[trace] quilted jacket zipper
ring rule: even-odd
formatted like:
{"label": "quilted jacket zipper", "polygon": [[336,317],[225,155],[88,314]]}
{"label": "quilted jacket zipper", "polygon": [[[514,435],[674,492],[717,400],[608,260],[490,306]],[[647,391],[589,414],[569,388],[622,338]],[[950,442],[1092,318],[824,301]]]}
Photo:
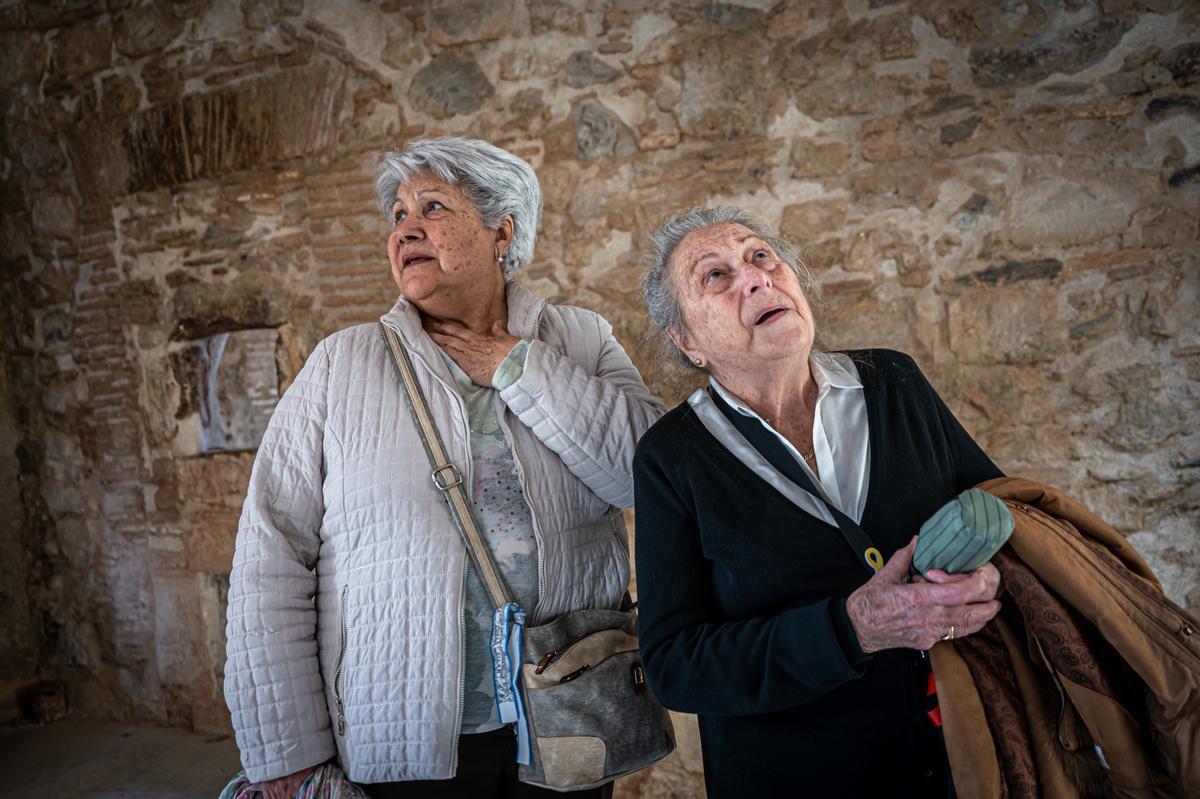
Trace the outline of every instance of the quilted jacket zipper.
{"label": "quilted jacket zipper", "polygon": [[459,688],[458,708],[454,728],[455,732],[450,771],[452,775],[456,775],[459,758],[459,750],[460,734],[465,703],[465,640],[466,636],[464,598],[466,593],[469,567],[469,557],[464,563],[461,587],[459,621],[460,631],[458,669],[457,679]]}
{"label": "quilted jacket zipper", "polygon": [[334,694],[337,711],[337,730],[339,735],[345,736],[346,725],[342,692],[342,684],[347,643],[347,600],[349,585],[342,587],[340,598],[339,609],[341,640],[334,680]]}
{"label": "quilted jacket zipper", "polygon": [[[538,618],[537,612],[545,593],[545,544],[535,507],[528,491],[526,472],[510,428],[504,418],[505,407],[497,407],[497,418],[504,433],[513,456],[523,497],[529,510],[534,534],[538,550],[537,564],[538,570],[538,595],[535,606],[529,614],[529,624],[536,623]],[[531,340],[537,340],[542,320],[545,304],[543,304],[535,320]],[[498,406],[502,406],[498,391],[495,401]]]}

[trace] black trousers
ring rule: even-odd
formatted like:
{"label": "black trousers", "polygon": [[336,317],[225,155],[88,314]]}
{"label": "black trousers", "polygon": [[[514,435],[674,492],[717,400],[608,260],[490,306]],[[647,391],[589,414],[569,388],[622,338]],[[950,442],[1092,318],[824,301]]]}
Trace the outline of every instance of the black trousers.
{"label": "black trousers", "polygon": [[458,772],[454,778],[447,780],[428,780],[360,785],[372,799],[551,799],[609,799],[612,795],[612,784],[583,791],[559,792],[517,782],[518,765],[515,761],[516,751],[516,738],[510,726],[490,732],[459,736]]}

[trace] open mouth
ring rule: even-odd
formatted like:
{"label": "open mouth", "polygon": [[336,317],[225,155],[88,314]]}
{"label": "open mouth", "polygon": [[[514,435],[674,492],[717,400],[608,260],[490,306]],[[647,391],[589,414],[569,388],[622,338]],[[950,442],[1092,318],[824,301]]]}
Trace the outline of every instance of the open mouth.
{"label": "open mouth", "polygon": [[434,259],[430,256],[415,253],[405,256],[402,262],[402,266],[405,268],[427,262],[432,262]]}
{"label": "open mouth", "polygon": [[782,316],[788,310],[784,307],[770,308],[762,312],[757,318],[755,322],[756,327],[770,322]]}

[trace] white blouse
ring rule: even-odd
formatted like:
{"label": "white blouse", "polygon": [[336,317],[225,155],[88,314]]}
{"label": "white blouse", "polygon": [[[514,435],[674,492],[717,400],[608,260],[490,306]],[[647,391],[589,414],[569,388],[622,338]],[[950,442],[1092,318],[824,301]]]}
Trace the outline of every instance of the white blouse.
{"label": "white blouse", "polygon": [[[744,402],[710,377],[710,384],[723,400],[742,414],[757,419],[773,432],[831,504],[857,523],[861,523],[868,490],[869,450],[869,432],[865,399],[857,368],[849,357],[842,353],[814,352],[810,357],[810,368],[818,387],[813,427],[813,444],[820,477],[814,473],[794,446]],[[804,510],[834,526],[835,522],[828,509],[815,499],[807,499]]]}

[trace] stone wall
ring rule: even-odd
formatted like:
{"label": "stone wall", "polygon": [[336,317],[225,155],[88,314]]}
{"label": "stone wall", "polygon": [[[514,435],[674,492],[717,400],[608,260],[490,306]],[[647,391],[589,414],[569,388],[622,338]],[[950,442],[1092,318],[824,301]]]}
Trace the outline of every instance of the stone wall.
{"label": "stone wall", "polygon": [[[257,416],[324,333],[378,316],[393,300],[384,247],[385,225],[372,201],[372,166],[379,151],[415,136],[449,133],[482,136],[530,160],[542,180],[546,208],[535,261],[521,279],[549,298],[591,307],[607,315],[655,390],[674,404],[695,379],[654,364],[637,287],[639,245],[665,213],[694,203],[729,202],[755,209],[799,246],[824,287],[827,346],[889,346],[912,353],[968,428],[1006,471],[1048,481],[1073,493],[1126,534],[1149,559],[1174,599],[1200,612],[1197,526],[1200,234],[1200,8],[1183,0],[1033,0],[999,3],[863,0],[726,4],[621,0],[465,0],[451,3],[276,0],[11,0],[0,5],[2,339],[0,490],[8,508],[0,550],[0,718],[13,718],[15,690],[39,678],[66,682],[74,714],[148,719],[219,732],[229,724],[221,697],[224,594]],[[623,789],[641,795],[690,795],[700,778],[694,730],[685,724],[683,753]],[[225,409],[229,450],[200,443],[215,408]],[[215,339],[231,341],[225,381],[207,379]]]}

